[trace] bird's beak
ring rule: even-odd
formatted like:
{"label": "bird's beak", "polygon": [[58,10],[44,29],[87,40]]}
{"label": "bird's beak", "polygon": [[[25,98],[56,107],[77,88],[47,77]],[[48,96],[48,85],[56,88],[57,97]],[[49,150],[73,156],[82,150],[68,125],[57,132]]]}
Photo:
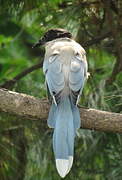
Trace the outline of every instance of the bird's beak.
{"label": "bird's beak", "polygon": [[34,48],[44,45],[45,43],[44,39],[43,38],[41,39],[32,46],[32,48]]}

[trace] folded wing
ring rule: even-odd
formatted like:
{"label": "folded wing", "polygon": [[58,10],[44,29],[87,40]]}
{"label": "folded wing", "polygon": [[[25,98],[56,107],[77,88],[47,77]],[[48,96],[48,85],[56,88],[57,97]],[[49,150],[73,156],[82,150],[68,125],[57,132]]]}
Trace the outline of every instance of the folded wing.
{"label": "folded wing", "polygon": [[70,96],[74,105],[75,105],[79,102],[78,101],[83,89],[85,81],[87,77],[87,63],[84,56],[84,59],[83,59],[81,54],[77,53],[72,59],[71,64],[69,76],[69,86],[71,90],[71,92]]}

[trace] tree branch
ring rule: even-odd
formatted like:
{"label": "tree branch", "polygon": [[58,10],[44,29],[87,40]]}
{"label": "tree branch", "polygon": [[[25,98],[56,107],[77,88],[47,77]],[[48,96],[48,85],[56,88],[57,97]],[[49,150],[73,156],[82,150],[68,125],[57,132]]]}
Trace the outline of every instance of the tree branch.
{"label": "tree branch", "polygon": [[82,44],[83,47],[89,47],[90,46],[98,43],[106,38],[111,36],[111,32],[108,32],[104,34],[92,39],[92,40],[87,41]]}
{"label": "tree branch", "polygon": [[[41,120],[42,122],[42,126],[45,125],[49,110],[49,106],[48,102],[28,95],[15,92],[9,91],[5,89],[0,89],[0,112],[5,112],[11,114],[13,114],[22,118],[24,118],[34,120]],[[81,118],[82,128],[86,129],[90,129],[94,130],[110,132],[115,132],[122,133],[122,114],[109,112],[92,109],[88,109],[80,108],[80,114]]]}
{"label": "tree branch", "polygon": [[16,76],[12,79],[5,82],[4,84],[0,85],[0,88],[4,88],[9,89],[13,88],[13,87],[17,82],[19,80],[28,74],[32,72],[37,69],[41,68],[43,64],[43,62],[41,62],[28,68],[23,71]]}
{"label": "tree branch", "polygon": [[114,41],[114,43],[113,48],[116,53],[116,61],[114,66],[113,71],[111,75],[107,81],[106,84],[107,86],[112,84],[115,81],[118,74],[118,73],[122,72],[122,52],[121,54],[122,50],[122,23],[121,25],[122,19],[122,13],[121,8],[122,10],[122,5],[120,2],[120,6],[118,10],[117,8],[118,13],[117,13],[118,15],[116,16],[112,13],[111,8],[112,8],[111,5],[113,6],[114,4],[116,8],[116,6],[115,2],[112,0],[109,1],[103,0],[104,2],[104,6],[106,7],[104,7],[106,11],[106,21],[111,32],[111,35]]}

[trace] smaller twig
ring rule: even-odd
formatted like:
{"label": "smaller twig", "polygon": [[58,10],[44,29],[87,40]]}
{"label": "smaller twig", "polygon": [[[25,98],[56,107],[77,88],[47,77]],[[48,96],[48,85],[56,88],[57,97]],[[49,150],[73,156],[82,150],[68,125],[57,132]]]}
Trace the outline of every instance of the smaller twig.
{"label": "smaller twig", "polygon": [[[87,2],[83,2],[79,1],[78,4],[79,5],[84,8],[88,8],[86,7],[93,5],[101,3],[99,1]],[[58,6],[60,8],[64,9],[72,5],[71,3],[67,2],[61,2],[63,3],[59,3]]]}
{"label": "smaller twig", "polygon": [[16,76],[12,79],[7,81],[1,85],[0,86],[2,88],[11,89],[17,82],[19,80],[28,74],[32,72],[37,69],[41,68],[43,64],[43,62],[42,62],[40,63],[39,63],[28,68],[23,71]]}
{"label": "smaller twig", "polygon": [[89,47],[90,46],[98,43],[104,39],[110,36],[111,36],[111,32],[108,32],[104,34],[91,40],[87,41],[81,45],[84,47]]}
{"label": "smaller twig", "polygon": [[80,1],[79,5],[80,3],[80,6],[88,8],[87,7],[89,6],[99,4],[101,3],[98,1],[87,2],[87,1],[84,2]]}
{"label": "smaller twig", "polygon": [[110,0],[110,5],[111,9],[115,12],[114,13],[118,15],[119,14],[119,10],[117,6],[117,2],[115,2],[112,0]]}
{"label": "smaller twig", "polygon": [[93,38],[94,37],[87,29],[84,23],[82,23],[82,25],[85,31],[90,38]]}

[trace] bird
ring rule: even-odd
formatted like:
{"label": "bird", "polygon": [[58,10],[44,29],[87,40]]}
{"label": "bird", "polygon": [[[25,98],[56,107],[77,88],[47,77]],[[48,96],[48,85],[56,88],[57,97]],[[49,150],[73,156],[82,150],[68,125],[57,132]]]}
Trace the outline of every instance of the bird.
{"label": "bird", "polygon": [[68,31],[64,29],[58,28],[49,29],[38,42],[34,44],[33,48],[34,47],[45,46],[45,53],[43,65],[43,71],[45,75],[45,79],[47,90],[48,96],[51,106],[48,117],[47,122],[48,126],[54,129],[53,134],[53,148],[57,170],[60,176],[63,178],[68,174],[71,168],[73,163],[74,149],[74,142],[76,135],[77,131],[81,125],[80,115],[78,107],[78,103],[85,83],[88,77],[88,66],[86,56],[86,52],[82,46],[74,40],[72,34]]}

